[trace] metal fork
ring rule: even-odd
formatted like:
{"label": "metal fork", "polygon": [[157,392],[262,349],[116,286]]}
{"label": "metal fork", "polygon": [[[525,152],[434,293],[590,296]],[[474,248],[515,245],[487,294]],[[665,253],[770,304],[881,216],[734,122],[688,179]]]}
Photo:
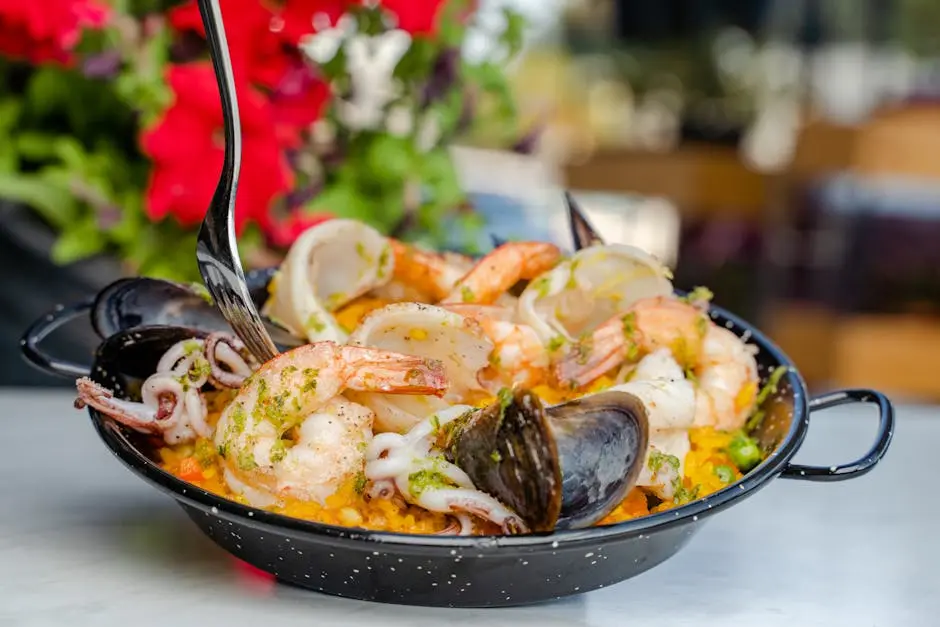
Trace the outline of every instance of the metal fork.
{"label": "metal fork", "polygon": [[218,185],[199,232],[196,250],[197,262],[205,284],[219,309],[236,334],[256,358],[265,363],[279,353],[267,331],[249,293],[238,251],[234,223],[234,209],[241,161],[242,141],[232,66],[218,0],[197,0],[206,33],[223,109],[225,145],[223,166]]}

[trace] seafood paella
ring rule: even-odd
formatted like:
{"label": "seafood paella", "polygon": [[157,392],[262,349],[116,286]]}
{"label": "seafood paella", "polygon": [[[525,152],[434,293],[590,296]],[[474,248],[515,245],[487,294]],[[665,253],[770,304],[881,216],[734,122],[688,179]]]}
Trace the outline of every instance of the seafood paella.
{"label": "seafood paella", "polygon": [[139,328],[126,341],[159,346],[159,356],[128,401],[115,389],[87,377],[77,380],[77,408],[88,405],[155,442],[156,460],[163,470],[206,491],[243,504],[325,524],[404,533],[453,535],[534,533],[612,524],[685,504],[731,485],[761,462],[766,453],[750,435],[763,420],[765,402],[775,391],[785,369],[759,373],[754,347],[711,319],[707,288],[676,296],[667,266],[633,246],[598,244],[569,255],[548,242],[506,242],[479,259],[424,250],[384,236],[363,222],[336,219],[310,228],[297,240],[270,281],[262,315],[286,342],[277,358],[259,364],[234,335],[223,331],[169,326]]}

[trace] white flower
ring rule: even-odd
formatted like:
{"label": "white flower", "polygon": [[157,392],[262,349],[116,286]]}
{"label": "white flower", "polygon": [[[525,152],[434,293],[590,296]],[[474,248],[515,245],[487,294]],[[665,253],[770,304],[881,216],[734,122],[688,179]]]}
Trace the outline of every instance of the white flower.
{"label": "white flower", "polygon": [[339,18],[335,27],[328,27],[328,19],[325,15],[317,14],[314,18],[312,26],[316,32],[302,37],[299,43],[299,47],[304,54],[315,63],[320,64],[326,63],[333,59],[347,36],[354,34],[357,29],[355,18],[346,13]]}
{"label": "white flower", "polygon": [[343,124],[354,129],[374,129],[379,127],[383,120],[385,106],[396,97],[400,87],[393,77],[394,69],[411,44],[411,38],[405,31],[394,29],[373,37],[357,35],[348,40],[345,47],[347,58],[347,70],[350,77],[352,92],[351,99],[339,103],[338,116]]}
{"label": "white flower", "polygon": [[390,134],[402,137],[407,135],[412,131],[414,120],[410,108],[404,105],[398,105],[391,108],[386,118],[385,122],[386,128]]}
{"label": "white flower", "polygon": [[423,118],[420,124],[416,140],[418,149],[423,152],[427,152],[434,148],[440,138],[441,134],[438,118],[432,112],[428,112]]}

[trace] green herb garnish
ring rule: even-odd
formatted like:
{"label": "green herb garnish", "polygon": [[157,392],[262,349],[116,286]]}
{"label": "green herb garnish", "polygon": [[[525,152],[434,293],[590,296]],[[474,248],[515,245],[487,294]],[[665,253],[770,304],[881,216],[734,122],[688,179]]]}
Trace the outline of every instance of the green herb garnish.
{"label": "green herb garnish", "polygon": [[356,476],[354,485],[354,489],[356,493],[360,495],[364,493],[368,480],[364,472],[360,471]]}
{"label": "green herb garnish", "polygon": [[278,439],[272,446],[270,452],[270,459],[273,464],[279,462],[285,458],[287,453],[287,448],[283,439]]}
{"label": "green herb garnish", "polygon": [[728,447],[727,452],[730,458],[741,472],[745,473],[760,463],[762,459],[762,453],[755,440],[748,436],[743,432],[739,432],[734,437]]}
{"label": "green herb garnish", "polygon": [[305,328],[313,331],[317,333],[323,332],[326,328],[326,326],[316,313],[311,313],[308,317],[305,323]]}
{"label": "green herb garnish", "polygon": [[654,472],[658,472],[663,468],[664,464],[671,466],[676,471],[678,471],[680,463],[678,458],[673,455],[665,454],[656,449],[652,449],[649,455],[648,468]]}
{"label": "green herb garnish", "polygon": [[719,479],[721,481],[726,484],[731,483],[735,477],[735,473],[734,469],[729,466],[725,465],[719,465],[714,468],[714,473]]}
{"label": "green herb garnish", "polygon": [[408,478],[409,484],[409,489],[413,496],[418,497],[428,489],[452,488],[452,484],[445,475],[435,470],[425,469],[410,474]]}
{"label": "green herb garnish", "polygon": [[704,304],[708,303],[713,299],[714,295],[712,291],[706,287],[702,286],[697,286],[686,295],[687,296],[681,298],[682,301],[692,304],[696,303],[700,303]]}
{"label": "green herb garnish", "polygon": [[761,407],[771,395],[777,393],[779,384],[784,375],[788,372],[788,367],[784,366],[779,366],[771,373],[766,382],[757,395],[755,403],[755,411],[748,420],[745,426],[745,431],[749,433],[753,432],[762,422],[767,412]]}

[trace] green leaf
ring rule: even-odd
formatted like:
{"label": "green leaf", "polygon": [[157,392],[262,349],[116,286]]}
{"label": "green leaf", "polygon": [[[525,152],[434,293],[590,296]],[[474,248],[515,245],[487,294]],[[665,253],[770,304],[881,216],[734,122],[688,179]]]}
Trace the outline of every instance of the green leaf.
{"label": "green leaf", "polygon": [[446,148],[440,148],[424,155],[421,170],[422,181],[427,187],[431,197],[431,203],[436,207],[447,209],[453,208],[465,199],[465,194],[461,186],[453,161],[449,152]]}
{"label": "green leaf", "polygon": [[515,57],[521,49],[523,44],[526,25],[524,16],[511,8],[504,7],[503,11],[506,22],[505,28],[500,38],[502,42],[506,46],[509,58]]}
{"label": "green leaf", "polygon": [[368,144],[365,155],[364,170],[373,182],[385,187],[397,185],[401,185],[405,179],[412,172],[412,155],[411,144],[407,139],[385,134],[375,136]]}
{"label": "green leaf", "polygon": [[20,120],[20,115],[22,108],[22,101],[12,98],[7,98],[0,101],[0,136],[5,136],[15,129]]}
{"label": "green leaf", "polygon": [[440,45],[432,39],[426,38],[412,39],[411,45],[401,58],[394,69],[393,76],[408,83],[412,83],[427,78],[440,51]]}
{"label": "green leaf", "polygon": [[463,114],[464,100],[464,95],[462,91],[458,89],[452,89],[442,98],[437,101],[432,107],[428,114],[437,116],[441,139],[446,141],[453,133],[456,129],[460,121]]}
{"label": "green leaf", "polygon": [[74,171],[82,171],[88,164],[88,156],[80,142],[73,137],[67,136],[60,136],[54,140],[54,152],[66,167]]}
{"label": "green leaf", "polygon": [[104,247],[106,243],[104,236],[98,228],[92,216],[90,216],[84,220],[69,226],[61,235],[54,245],[51,251],[51,257],[54,262],[61,265],[67,264],[100,252]]}
{"label": "green leaf", "polygon": [[75,201],[68,189],[57,184],[41,173],[35,174],[12,174],[0,173],[0,198],[4,198],[10,201],[21,203],[32,208],[38,212],[42,218],[54,227],[59,229],[66,228],[77,216],[77,209]]}
{"label": "green leaf", "polygon": [[23,157],[29,160],[36,161],[43,161],[48,160],[56,156],[56,146],[57,138],[41,132],[30,131],[26,131],[15,137],[15,147]]}

